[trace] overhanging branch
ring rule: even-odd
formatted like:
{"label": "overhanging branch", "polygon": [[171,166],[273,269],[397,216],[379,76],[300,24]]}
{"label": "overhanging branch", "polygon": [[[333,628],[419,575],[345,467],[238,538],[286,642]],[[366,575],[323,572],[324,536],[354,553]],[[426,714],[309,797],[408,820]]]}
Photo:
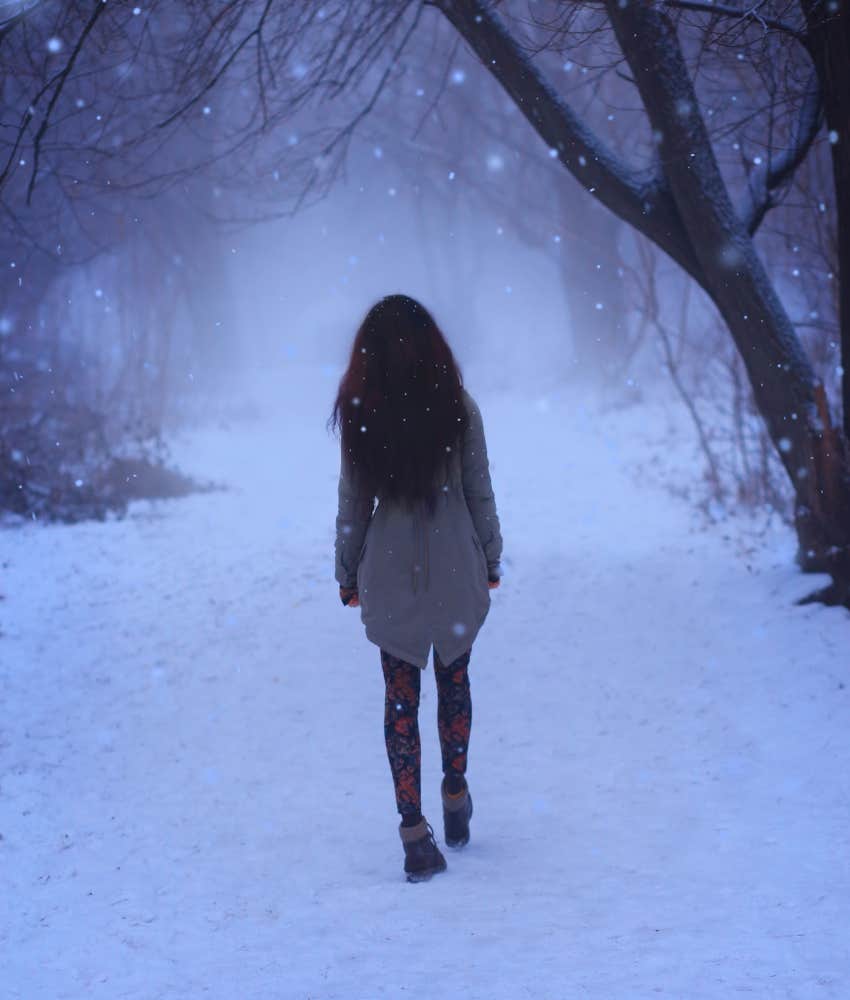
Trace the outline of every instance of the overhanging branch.
{"label": "overhanging branch", "polygon": [[749,203],[738,213],[751,236],[755,233],[769,210],[775,203],[772,193],[790,179],[807,155],[811,146],[819,131],[823,116],[822,98],[817,73],[813,72],[806,96],[801,107],[792,143],[777,156],[769,158],[767,163],[749,175]]}
{"label": "overhanging branch", "polygon": [[557,158],[585,189],[619,217],[650,238],[702,285],[703,273],[686,234],[666,181],[660,173],[649,181],[643,180],[636,170],[623,163],[553,90],[489,5],[479,0],[425,0],[426,4],[440,10],[463,38],[484,66],[510,96],[539,136],[557,154]]}

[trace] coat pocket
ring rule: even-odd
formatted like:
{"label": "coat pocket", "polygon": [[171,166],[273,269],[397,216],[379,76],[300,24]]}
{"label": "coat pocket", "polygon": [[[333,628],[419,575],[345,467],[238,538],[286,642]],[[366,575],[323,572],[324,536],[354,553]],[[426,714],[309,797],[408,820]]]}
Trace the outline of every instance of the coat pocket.
{"label": "coat pocket", "polygon": [[[356,570],[356,574],[355,578],[358,591],[362,591],[362,581],[363,557],[366,551],[367,545],[365,542],[361,548]],[[363,599],[361,595],[361,607],[362,605]]]}
{"label": "coat pocket", "polygon": [[487,567],[487,558],[479,538],[476,532],[472,532],[472,536],[473,542],[481,557],[486,573]]}

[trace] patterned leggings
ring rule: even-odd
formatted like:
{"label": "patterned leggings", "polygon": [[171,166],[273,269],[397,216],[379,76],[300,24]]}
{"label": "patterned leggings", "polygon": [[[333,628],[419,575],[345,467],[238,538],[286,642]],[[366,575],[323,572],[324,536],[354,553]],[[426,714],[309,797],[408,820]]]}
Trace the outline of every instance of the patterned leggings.
{"label": "patterned leggings", "polygon": [[[381,649],[381,660],[386,685],[384,727],[386,747],[394,784],[398,812],[403,816],[417,816],[421,810],[421,749],[418,721],[421,669]],[[465,774],[471,722],[471,705],[468,667],[471,649],[446,666],[441,662],[434,648],[434,666],[438,695],[438,726],[444,775],[453,771],[461,775]]]}

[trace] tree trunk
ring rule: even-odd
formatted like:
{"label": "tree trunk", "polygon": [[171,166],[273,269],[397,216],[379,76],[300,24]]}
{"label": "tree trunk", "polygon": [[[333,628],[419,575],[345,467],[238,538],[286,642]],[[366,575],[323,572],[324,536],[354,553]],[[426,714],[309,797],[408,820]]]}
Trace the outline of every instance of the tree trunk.
{"label": "tree trunk", "polygon": [[850,584],[850,488],[845,441],[830,422],[824,387],[818,380],[742,221],[735,211],[722,178],[679,45],[674,26],[667,15],[649,5],[631,4],[621,8],[616,0],[608,4],[609,18],[635,77],[635,81],[653,128],[660,134],[659,153],[679,214],[706,279],[704,286],[724,318],[744,362],[760,414],[796,491],[796,524],[800,543],[797,559],[803,569],[835,569],[845,585]]}
{"label": "tree trunk", "polygon": [[831,144],[831,154],[837,214],[837,238],[839,277],[839,314],[842,373],[842,415],[844,440],[850,440],[850,11],[845,0],[830,10],[830,5],[812,0],[804,0],[803,6],[808,28],[808,48],[815,64],[823,97],[824,111]]}

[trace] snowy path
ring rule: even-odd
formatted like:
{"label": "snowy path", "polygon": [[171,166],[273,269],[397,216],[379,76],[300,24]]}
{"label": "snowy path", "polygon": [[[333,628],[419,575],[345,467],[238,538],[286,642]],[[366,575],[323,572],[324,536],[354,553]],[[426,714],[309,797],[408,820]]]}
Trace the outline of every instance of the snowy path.
{"label": "snowy path", "polygon": [[[728,528],[697,532],[684,505],[630,473],[661,417],[635,409],[592,419],[587,405],[555,394],[543,402],[493,393],[466,379],[484,414],[505,543],[506,576],[472,656],[474,711],[469,777],[476,803],[472,842],[438,879],[419,886],[406,885],[382,738],[382,685],[377,650],[363,636],[358,613],[341,607],[332,577],[338,445],[323,429],[335,380],[327,370],[291,370],[278,388],[286,402],[260,423],[187,436],[175,451],[185,467],[232,482],[233,491],[133,507],[126,521],[0,532],[0,763],[0,994],[6,1000],[203,998],[605,998],[847,997],[850,993],[850,621],[844,611],[790,603],[823,580],[796,574],[792,538],[785,531],[743,559]],[[433,673],[428,667],[422,705],[425,813],[441,835]]]}

